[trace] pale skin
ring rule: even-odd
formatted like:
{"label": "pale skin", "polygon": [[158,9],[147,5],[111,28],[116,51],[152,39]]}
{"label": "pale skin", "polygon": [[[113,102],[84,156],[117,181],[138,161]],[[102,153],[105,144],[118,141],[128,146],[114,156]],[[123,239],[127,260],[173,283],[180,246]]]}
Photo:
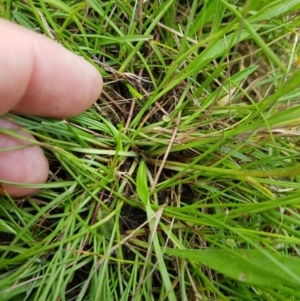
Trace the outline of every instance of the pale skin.
{"label": "pale skin", "polygon": [[[59,44],[39,34],[7,21],[0,19],[0,116],[9,111],[17,114],[43,116],[44,117],[65,118],[79,114],[91,106],[98,98],[102,89],[102,78],[96,68],[82,58],[70,52]],[[6,152],[0,152],[0,180],[22,183],[43,183],[47,180],[49,172],[49,164],[41,148],[34,145],[17,150]],[[14,197],[20,197],[34,193],[35,189],[24,188],[3,184],[0,193],[4,190]],[[24,141],[0,134],[0,149],[24,144]],[[26,133],[17,125],[0,117],[0,127],[5,128],[20,128],[19,133],[34,139],[31,135]]]}

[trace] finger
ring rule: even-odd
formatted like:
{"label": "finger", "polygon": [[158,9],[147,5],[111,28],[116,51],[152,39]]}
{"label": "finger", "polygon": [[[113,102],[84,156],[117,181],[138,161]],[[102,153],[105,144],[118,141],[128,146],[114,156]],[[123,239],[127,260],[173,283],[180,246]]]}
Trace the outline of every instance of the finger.
{"label": "finger", "polygon": [[[49,167],[48,162],[41,148],[37,146],[30,146],[29,142],[12,137],[4,134],[0,134],[0,149],[2,150],[0,153],[0,181],[8,181],[27,184],[26,183],[32,184],[43,183],[47,180]],[[21,197],[32,193],[36,191],[36,189],[32,189],[19,187],[10,185],[2,184],[2,188],[0,189],[0,193],[3,194],[3,190],[7,191],[12,197]],[[0,119],[0,128],[15,129],[18,134],[33,140],[33,136],[20,130],[18,125],[4,119]],[[12,148],[16,146],[24,146],[24,148],[2,152],[7,148]]]}
{"label": "finger", "polygon": [[43,116],[50,117],[63,118],[76,115],[90,107],[98,98],[102,89],[102,78],[97,69],[82,58],[70,52],[59,44],[41,35],[0,18],[0,115],[11,110],[17,113]]}

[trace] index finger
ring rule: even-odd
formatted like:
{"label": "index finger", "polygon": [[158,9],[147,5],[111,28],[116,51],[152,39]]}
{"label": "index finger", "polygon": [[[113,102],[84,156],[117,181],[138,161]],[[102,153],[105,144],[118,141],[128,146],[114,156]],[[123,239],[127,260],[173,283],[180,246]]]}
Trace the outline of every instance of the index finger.
{"label": "index finger", "polygon": [[5,20],[0,18],[0,115],[11,110],[17,113],[43,116],[50,117],[63,118],[76,115],[90,107],[98,98],[102,89],[102,77],[96,68],[82,58],[70,52],[59,44],[41,35]]}

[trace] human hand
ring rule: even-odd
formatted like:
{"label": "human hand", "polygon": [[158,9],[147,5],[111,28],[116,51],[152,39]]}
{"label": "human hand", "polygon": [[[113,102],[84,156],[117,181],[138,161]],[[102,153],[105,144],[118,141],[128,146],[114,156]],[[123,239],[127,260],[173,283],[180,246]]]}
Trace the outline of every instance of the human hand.
{"label": "human hand", "polygon": [[[4,20],[0,19],[0,115],[10,111],[19,114],[36,115],[45,117],[64,118],[76,115],[90,107],[98,98],[102,89],[102,78],[98,71],[90,64],[80,57],[70,52],[57,43],[43,36]],[[34,146],[30,146],[7,152],[0,152],[0,180],[22,183],[42,183],[47,180],[49,168],[48,162],[41,148]],[[33,193],[36,190],[3,184],[0,191],[3,195],[2,189],[6,190],[11,196],[18,197]],[[5,148],[23,145],[27,142],[0,133],[0,150]],[[9,129],[20,128],[16,124],[0,118],[0,127]],[[18,130],[23,136],[35,139],[29,134]]]}

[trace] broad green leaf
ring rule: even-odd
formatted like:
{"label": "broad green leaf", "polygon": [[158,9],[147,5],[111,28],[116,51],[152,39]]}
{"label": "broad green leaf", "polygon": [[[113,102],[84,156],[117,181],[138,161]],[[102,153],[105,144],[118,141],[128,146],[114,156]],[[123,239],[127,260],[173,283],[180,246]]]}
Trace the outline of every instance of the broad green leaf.
{"label": "broad green leaf", "polygon": [[[165,251],[166,254],[175,256],[203,264],[231,278],[245,283],[249,285],[254,285],[266,287],[275,287],[279,285],[299,288],[300,282],[300,258],[272,254],[272,260],[257,250],[238,250],[220,249],[198,250],[185,250],[167,248]],[[280,267],[283,266],[294,276],[292,277]]]}
{"label": "broad green leaf", "polygon": [[283,14],[287,12],[296,6],[300,4],[300,0],[276,0],[278,1],[273,1],[269,4],[262,8],[257,14],[247,20],[252,23],[257,22],[264,20],[270,20],[270,19],[278,16]]}
{"label": "broad green leaf", "polygon": [[143,97],[144,96],[137,91],[137,90],[132,87],[132,85],[128,84],[130,83],[125,82],[126,87],[127,87],[131,94],[134,98],[142,99]]}
{"label": "broad green leaf", "polygon": [[287,126],[300,125],[300,106],[295,106],[283,111],[281,111],[268,118],[268,121],[269,125],[274,126]]}
{"label": "broad green leaf", "polygon": [[137,174],[136,187],[137,185],[137,192],[138,196],[145,206],[147,204],[149,200],[149,189],[147,183],[147,167],[145,161],[142,160],[140,163]]}
{"label": "broad green leaf", "polygon": [[[226,51],[228,51],[228,48],[233,46],[242,41],[247,39],[250,35],[248,31],[246,29],[242,29],[238,34],[235,32],[226,36],[223,38],[219,40],[211,47],[207,47],[208,51],[203,51],[203,53],[199,55],[199,59],[197,61],[201,60],[201,62],[207,62],[216,58],[222,55]],[[254,31],[258,30],[259,26],[254,26],[252,27]],[[191,63],[194,64],[194,62]]]}
{"label": "broad green leaf", "polygon": [[255,71],[256,70],[260,67],[257,65],[254,65],[247,67],[239,71],[235,74],[229,78],[228,79],[231,83],[240,81],[244,79]]}

